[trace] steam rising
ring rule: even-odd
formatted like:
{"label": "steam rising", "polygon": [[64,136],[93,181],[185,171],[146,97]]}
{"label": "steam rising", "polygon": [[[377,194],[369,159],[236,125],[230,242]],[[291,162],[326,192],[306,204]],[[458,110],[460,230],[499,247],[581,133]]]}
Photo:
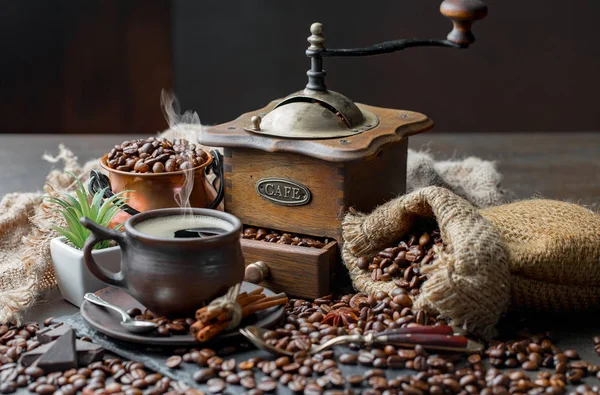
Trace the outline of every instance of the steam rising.
{"label": "steam rising", "polygon": [[[162,135],[172,141],[176,139],[185,139],[191,144],[197,144],[199,134],[202,128],[198,114],[192,111],[186,111],[183,115],[181,112],[179,102],[173,93],[162,90],[161,95],[161,108],[166,120],[169,125],[169,129]],[[184,208],[184,217],[193,217],[191,210],[190,196],[194,186],[194,169],[184,169],[184,183],[181,187],[176,189],[174,198],[179,207]]]}
{"label": "steam rising", "polygon": [[[192,111],[186,111],[182,116],[179,102],[172,92],[168,92],[163,89],[161,92],[161,108],[166,120],[169,125],[169,128],[177,128],[181,124],[190,124],[201,125],[199,117],[197,113]],[[197,140],[190,140],[189,138],[187,139],[194,142]]]}

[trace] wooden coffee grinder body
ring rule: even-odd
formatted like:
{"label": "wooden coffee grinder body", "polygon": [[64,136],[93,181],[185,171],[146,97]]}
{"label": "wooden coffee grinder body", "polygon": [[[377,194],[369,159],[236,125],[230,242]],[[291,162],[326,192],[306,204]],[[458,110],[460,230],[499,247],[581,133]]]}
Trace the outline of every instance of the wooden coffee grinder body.
{"label": "wooden coffee grinder body", "polygon": [[[260,277],[264,286],[300,297],[314,298],[330,293],[334,273],[341,261],[337,246],[341,239],[341,223],[345,212],[350,209],[367,212],[406,191],[406,161],[408,136],[428,130],[433,127],[433,122],[424,115],[409,111],[386,109],[363,105],[358,106],[377,115],[378,123],[376,127],[355,135],[329,139],[286,139],[261,136],[245,130],[242,126],[250,123],[251,117],[271,111],[279,101],[275,101],[264,108],[243,115],[234,121],[210,128],[200,137],[201,144],[224,147],[225,210],[239,218],[245,225],[283,231],[332,240],[325,250],[316,255],[313,248],[277,244],[251,240],[241,240],[247,266],[261,260],[267,267],[265,277]],[[300,266],[289,262],[303,262]]]}

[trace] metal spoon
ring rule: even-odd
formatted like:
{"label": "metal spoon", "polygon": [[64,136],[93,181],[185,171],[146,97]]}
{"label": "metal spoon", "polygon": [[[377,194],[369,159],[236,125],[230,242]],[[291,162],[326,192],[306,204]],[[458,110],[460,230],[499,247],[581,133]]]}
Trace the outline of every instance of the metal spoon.
{"label": "metal spoon", "polygon": [[[375,344],[387,344],[405,347],[413,347],[418,344],[422,345],[425,349],[471,353],[480,352],[484,348],[481,343],[465,338],[467,337],[453,335],[453,329],[448,326],[424,326],[395,329],[376,334],[338,336],[320,345],[311,345],[307,352],[310,356],[336,345],[354,343],[361,343],[367,346]],[[293,352],[267,344],[263,339],[263,335],[267,330],[251,326],[239,330],[248,340],[258,348],[279,355],[294,356]]]}
{"label": "metal spoon", "polygon": [[155,322],[135,320],[125,311],[119,307],[108,302],[104,300],[98,296],[92,293],[87,293],[84,295],[84,299],[94,304],[108,308],[116,311],[122,316],[122,320],[120,323],[124,328],[131,332],[145,332],[153,329],[158,326]]}

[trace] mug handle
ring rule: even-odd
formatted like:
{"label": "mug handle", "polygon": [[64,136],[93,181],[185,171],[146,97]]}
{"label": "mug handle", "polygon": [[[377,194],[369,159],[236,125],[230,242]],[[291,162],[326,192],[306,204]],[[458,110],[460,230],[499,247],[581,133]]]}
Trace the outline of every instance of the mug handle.
{"label": "mug handle", "polygon": [[125,282],[121,264],[121,270],[116,273],[111,272],[99,266],[95,261],[92,254],[93,247],[99,242],[107,240],[115,240],[121,247],[123,254],[126,243],[126,237],[121,233],[99,225],[87,217],[80,218],[80,223],[92,232],[87,239],[83,247],[84,260],[89,270],[98,278],[106,283],[120,287],[125,287]]}
{"label": "mug handle", "polygon": [[[211,169],[215,176],[215,178],[212,183],[213,188],[217,191],[217,195],[213,201],[208,208],[211,209],[216,209],[219,205],[223,199],[224,195],[224,189],[223,166],[223,156],[219,151],[215,150],[211,150],[210,152],[213,157],[213,161],[210,166],[207,167],[205,173],[206,175]],[[217,189],[214,184],[219,180],[219,188]]]}

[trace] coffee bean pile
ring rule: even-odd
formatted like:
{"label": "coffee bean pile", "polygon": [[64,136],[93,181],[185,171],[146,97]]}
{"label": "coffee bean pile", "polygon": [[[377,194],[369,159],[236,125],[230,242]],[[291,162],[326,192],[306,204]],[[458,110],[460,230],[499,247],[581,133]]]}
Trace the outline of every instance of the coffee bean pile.
{"label": "coffee bean pile", "polygon": [[245,227],[242,236],[243,239],[255,240],[275,243],[316,248],[322,248],[331,241],[326,238],[316,238],[300,235],[273,230],[268,230],[263,228],[249,227]]}
{"label": "coffee bean pile", "polygon": [[[284,326],[265,333],[265,340],[270,344],[296,353],[293,359],[279,359],[256,367],[293,391],[341,391],[345,387],[347,392],[360,386],[366,386],[362,394],[402,393],[419,394],[469,393],[495,394],[522,393],[564,393],[566,384],[578,385],[583,377],[599,374],[600,366],[580,361],[575,350],[562,351],[554,345],[549,334],[531,334],[524,332],[518,333],[518,339],[502,342],[493,342],[484,353],[465,356],[461,354],[441,354],[429,353],[419,344],[413,349],[398,348],[389,345],[362,350],[358,345],[349,345],[359,353],[345,352],[335,357],[331,349],[309,358],[304,351],[312,344],[319,344],[341,334],[361,334],[414,325],[445,325],[443,321],[428,316],[425,312],[411,310],[412,302],[403,289],[396,289],[391,296],[381,292],[374,296],[360,294],[346,295],[338,299],[331,297],[317,299],[312,302],[298,299],[291,300],[286,308]],[[364,375],[342,376],[337,365],[360,365],[371,368]],[[417,375],[401,375],[391,379],[386,378],[385,368],[415,370]],[[580,385],[577,389],[578,393],[597,392],[599,388]],[[541,372],[532,380],[524,371],[533,371],[546,368],[555,370]],[[257,361],[253,360],[240,363],[241,367],[257,366]],[[501,371],[497,367],[523,369]],[[491,364],[492,368],[487,371],[484,362]],[[465,362],[469,363],[466,367],[457,367]]]}
{"label": "coffee bean pile", "polygon": [[577,375],[581,373],[583,378],[583,372],[578,372],[577,370],[587,371],[587,363],[581,362],[574,362],[580,358],[575,350],[566,350],[562,352],[555,346],[550,338],[546,335],[539,335],[531,336],[526,334],[523,340],[515,340],[507,342],[495,342],[486,350],[485,354],[489,357],[489,361],[492,366],[499,368],[520,368],[528,371],[537,370],[541,367],[553,369],[559,374],[565,374],[570,370]]}
{"label": "coffee bean pile", "polygon": [[381,251],[371,258],[364,256],[359,257],[357,263],[359,268],[363,270],[367,270],[371,272],[371,277],[373,281],[388,281],[394,279],[398,287],[413,291],[412,294],[416,296],[422,282],[426,280],[425,276],[421,274],[420,268],[425,265],[430,264],[435,258],[434,246],[442,247],[443,243],[441,238],[439,229],[430,230],[432,231],[409,235],[406,239],[401,241],[395,246],[389,247]]}
{"label": "coffee bean pile", "polygon": [[113,358],[93,363],[84,368],[70,370],[63,372],[58,372],[45,375],[42,369],[35,367],[27,367],[22,374],[30,384],[26,386],[30,392],[40,394],[74,394],[80,391],[84,394],[113,393],[123,393],[128,395],[155,394],[165,393],[174,387],[180,387],[179,383],[173,382],[170,378],[164,377],[160,374],[147,371],[144,365],[140,363]]}
{"label": "coffee bean pile", "polygon": [[[24,353],[32,350],[40,346],[40,342],[36,340],[35,336],[40,327],[38,323],[29,323],[26,325],[20,326],[4,325],[0,325],[0,383],[11,382],[16,385],[16,376],[11,380],[8,379],[12,377],[13,372],[9,370],[15,367],[20,356]],[[21,378],[19,384],[24,383]],[[52,322],[47,321],[48,325]],[[1,387],[0,392],[2,392]]]}
{"label": "coffee bean pile", "polygon": [[[173,391],[177,393],[196,394],[202,394],[202,392],[190,388],[184,384],[172,380],[159,374],[148,371],[143,364],[114,358],[92,363],[85,367],[47,374],[40,368],[34,365],[25,368],[17,363],[21,354],[39,347],[40,343],[36,339],[36,335],[40,328],[40,323],[29,323],[22,326],[0,325],[0,393],[5,394],[15,393],[19,388],[27,388],[30,393],[66,395],[78,393],[89,394],[104,394],[123,393],[128,395],[161,394]],[[53,318],[48,318],[43,323],[46,327],[54,323]],[[80,340],[90,340],[85,337]]]}
{"label": "coffee bean pile", "polygon": [[[568,384],[577,386],[574,394],[600,393],[600,387],[581,383],[583,378],[596,375],[600,378],[600,366],[581,361],[576,351],[558,349],[549,333],[533,334],[523,331],[518,333],[515,340],[493,341],[483,353],[467,355],[450,353],[435,354],[418,345],[413,349],[399,348],[389,345],[363,349],[356,345],[350,345],[350,350],[337,354],[331,349],[309,357],[305,351],[309,345],[321,343],[341,334],[378,332],[386,329],[418,325],[445,325],[443,321],[428,316],[425,312],[412,310],[405,290],[397,289],[390,295],[381,292],[373,296],[353,294],[336,298],[329,296],[310,301],[291,299],[285,309],[284,322],[265,336],[268,342],[295,352],[293,357],[281,357],[270,360],[255,358],[239,361],[218,355],[215,350],[208,348],[178,349],[165,363],[171,369],[178,369],[185,363],[198,367],[192,378],[213,394],[224,393],[231,386],[241,388],[251,394],[275,393],[283,385],[294,393],[335,395],[360,393],[370,395],[405,394],[564,394]],[[20,326],[0,325],[0,393],[13,393],[19,388],[27,388],[32,394],[91,394],[204,394],[204,392],[147,370],[143,364],[114,358],[91,364],[83,368],[48,374],[36,366],[25,368],[15,363],[24,346],[36,347],[34,337],[41,326],[35,323]],[[362,374],[343,375],[339,365],[360,365],[369,369]],[[390,375],[386,368],[412,370],[417,373],[405,375]],[[532,378],[525,373],[545,368]],[[53,323],[52,319],[47,319],[45,327]],[[488,363],[494,367],[486,369]],[[400,307],[405,301],[408,306]]]}
{"label": "coffee bean pile", "polygon": [[285,326],[265,332],[264,339],[268,344],[294,352],[304,351],[314,344],[321,344],[337,336],[348,334],[360,334],[377,333],[385,330],[417,325],[446,325],[445,321],[432,318],[424,311],[412,311],[412,300],[404,289],[396,288],[390,296],[384,292],[378,292],[374,295],[357,294],[345,295],[338,299],[329,296],[317,299],[312,302],[300,299],[291,299],[286,307]]}
{"label": "coffee bean pile", "polygon": [[599,355],[600,355],[600,336],[594,336],[592,340],[594,345],[595,352]]}
{"label": "coffee bean pile", "polygon": [[119,145],[115,145],[108,155],[107,165],[111,168],[121,171],[140,173],[158,173],[171,172],[188,169],[192,169],[205,163],[208,158],[208,154],[199,147],[191,143],[184,139],[176,139],[172,142],[164,138],[148,137],[150,138],[144,139],[125,141]]}
{"label": "coffee bean pile", "polygon": [[136,320],[155,322],[158,326],[155,330],[155,335],[165,337],[177,334],[185,334],[189,333],[189,328],[196,321],[193,317],[171,319],[161,316],[156,315],[147,309],[143,312],[138,308],[133,308],[126,311],[130,316]]}

